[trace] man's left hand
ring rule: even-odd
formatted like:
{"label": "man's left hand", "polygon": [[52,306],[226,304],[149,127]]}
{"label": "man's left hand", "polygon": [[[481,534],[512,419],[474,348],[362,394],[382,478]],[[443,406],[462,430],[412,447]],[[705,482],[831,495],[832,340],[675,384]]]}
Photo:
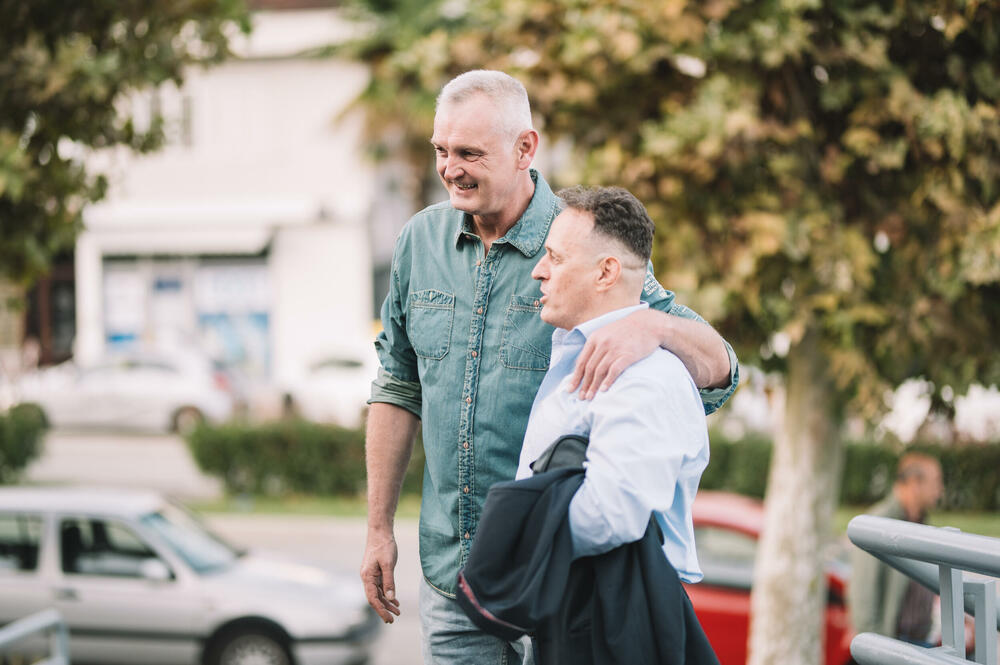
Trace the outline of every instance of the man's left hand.
{"label": "man's left hand", "polygon": [[579,388],[579,398],[587,400],[592,399],[598,390],[606,391],[626,368],[649,355],[660,346],[660,329],[662,312],[647,309],[635,312],[624,318],[600,328],[589,337],[578,359],[568,387],[569,393]]}

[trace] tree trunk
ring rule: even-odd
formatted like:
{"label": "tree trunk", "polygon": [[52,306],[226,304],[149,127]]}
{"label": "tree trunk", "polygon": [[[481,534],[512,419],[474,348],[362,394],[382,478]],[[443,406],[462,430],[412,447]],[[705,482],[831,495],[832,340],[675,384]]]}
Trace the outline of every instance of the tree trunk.
{"label": "tree trunk", "polygon": [[816,336],[811,332],[789,350],[783,429],[776,437],[765,502],[764,528],[758,547],[751,600],[751,620],[748,665],[820,665],[822,661],[823,620],[826,595],[823,549],[830,533],[841,463],[841,446],[834,420],[834,394]]}

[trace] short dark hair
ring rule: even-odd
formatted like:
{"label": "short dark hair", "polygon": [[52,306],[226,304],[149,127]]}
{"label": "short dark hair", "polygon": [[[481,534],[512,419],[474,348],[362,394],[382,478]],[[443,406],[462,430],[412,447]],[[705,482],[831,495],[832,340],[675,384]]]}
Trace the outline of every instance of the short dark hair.
{"label": "short dark hair", "polygon": [[905,483],[912,478],[916,478],[922,480],[926,477],[926,472],[930,469],[935,467],[940,470],[940,461],[936,458],[928,454],[917,452],[911,452],[903,454],[899,461],[897,466],[896,483]]}
{"label": "short dark hair", "polygon": [[559,191],[558,195],[569,208],[590,213],[594,219],[594,230],[620,242],[640,259],[647,261],[651,258],[654,225],[642,203],[626,189],[619,187],[596,187],[590,188],[576,186]]}

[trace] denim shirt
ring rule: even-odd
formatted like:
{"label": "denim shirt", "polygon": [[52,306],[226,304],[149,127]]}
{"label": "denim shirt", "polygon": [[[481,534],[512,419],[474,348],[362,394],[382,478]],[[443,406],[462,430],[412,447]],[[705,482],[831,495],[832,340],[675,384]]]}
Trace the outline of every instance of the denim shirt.
{"label": "denim shirt", "polygon": [[[381,311],[383,329],[375,342],[382,366],[373,384],[370,402],[390,403],[406,409],[421,418],[426,461],[419,529],[420,558],[425,579],[441,593],[453,597],[457,572],[467,559],[487,492],[495,482],[514,479],[532,402],[549,365],[553,327],[540,320],[540,286],[531,276],[552,221],[563,206],[538,171],[530,171],[536,187],[531,202],[520,220],[483,255],[483,244],[474,231],[470,217],[443,201],[416,214],[401,231],[394,248],[389,291]],[[701,319],[692,310],[674,303],[674,295],[660,286],[649,268],[642,299],[656,309],[690,319]],[[708,414],[726,401],[738,384],[738,362],[730,346],[730,387],[700,393]]]}

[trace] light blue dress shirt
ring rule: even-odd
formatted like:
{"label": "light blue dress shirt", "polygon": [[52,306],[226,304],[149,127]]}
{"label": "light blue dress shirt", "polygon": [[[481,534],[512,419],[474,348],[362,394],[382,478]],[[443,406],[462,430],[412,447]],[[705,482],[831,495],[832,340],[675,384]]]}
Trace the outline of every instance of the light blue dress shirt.
{"label": "light blue dress shirt", "polygon": [[626,369],[606,392],[598,392],[590,402],[578,399],[578,392],[570,393],[565,389],[577,358],[587,338],[599,328],[647,306],[643,304],[611,312],[579,325],[570,331],[558,329],[553,333],[551,362],[533,404],[520,457],[517,479],[533,475],[529,465],[556,439],[569,433],[589,436],[585,480],[570,504],[569,515],[575,557],[595,555],[643,537],[652,512],[664,534],[664,553],[683,582],[694,583],[703,578],[696,556],[691,509],[701,476],[709,460],[709,444],[705,415],[698,389],[678,357],[662,348]]}

